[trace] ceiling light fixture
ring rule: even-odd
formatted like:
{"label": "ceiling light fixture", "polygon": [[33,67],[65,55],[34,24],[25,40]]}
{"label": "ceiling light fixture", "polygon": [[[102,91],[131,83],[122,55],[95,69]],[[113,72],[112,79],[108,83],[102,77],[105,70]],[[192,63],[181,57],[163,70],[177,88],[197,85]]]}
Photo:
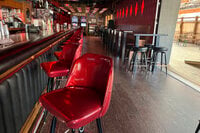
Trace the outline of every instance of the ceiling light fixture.
{"label": "ceiling light fixture", "polygon": [[84,12],[89,13],[90,11],[90,7],[86,7],[85,9],[87,10]]}
{"label": "ceiling light fixture", "polygon": [[77,9],[79,13],[82,12],[82,8],[81,7],[77,7]]}
{"label": "ceiling light fixture", "polygon": [[94,8],[93,12],[91,13],[95,14],[99,9],[100,8]]}
{"label": "ceiling light fixture", "polygon": [[74,13],[75,11],[72,6],[68,6],[68,7],[70,10],[70,11]]}
{"label": "ceiling light fixture", "polygon": [[63,11],[68,12],[68,10],[63,7],[60,7]]}
{"label": "ceiling light fixture", "polygon": [[107,10],[109,8],[104,8],[98,13],[101,14]]}

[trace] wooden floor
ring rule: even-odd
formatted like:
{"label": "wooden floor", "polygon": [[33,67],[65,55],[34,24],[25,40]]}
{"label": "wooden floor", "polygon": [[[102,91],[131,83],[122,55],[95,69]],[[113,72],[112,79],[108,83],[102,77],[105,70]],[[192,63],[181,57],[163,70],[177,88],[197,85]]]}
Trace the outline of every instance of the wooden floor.
{"label": "wooden floor", "polygon": [[[102,124],[104,133],[194,133],[196,127],[200,118],[200,94],[194,90],[169,76],[166,76],[165,73],[159,71],[153,74],[142,71],[138,71],[133,74],[126,71],[125,67],[120,64],[119,58],[114,58],[115,64],[114,84],[113,89],[111,102],[110,107],[106,115],[102,119]],[[100,38],[96,37],[86,37],[84,40],[84,52],[95,53],[101,54],[108,55],[103,48]],[[97,133],[97,129],[95,121],[86,126],[85,133]],[[47,123],[44,125],[42,127],[38,132],[45,133],[49,131],[50,124],[51,120],[51,115],[48,115]],[[67,128],[64,123],[59,121],[57,124],[57,133],[62,133],[67,132]]]}

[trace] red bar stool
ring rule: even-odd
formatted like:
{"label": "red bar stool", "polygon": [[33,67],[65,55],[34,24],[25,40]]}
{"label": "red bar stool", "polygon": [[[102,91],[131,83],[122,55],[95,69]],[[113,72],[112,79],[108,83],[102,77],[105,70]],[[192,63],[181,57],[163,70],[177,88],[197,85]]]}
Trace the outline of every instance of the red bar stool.
{"label": "red bar stool", "polygon": [[[68,44],[70,45],[66,45],[63,49],[62,55],[60,57],[58,61],[49,62],[41,63],[41,66],[44,71],[45,71],[49,78],[48,79],[47,88],[47,92],[49,92],[53,90],[54,82],[54,77],[59,78],[57,77],[67,76],[71,67],[71,66],[74,61],[75,60],[81,56],[82,46],[83,45],[78,45]],[[45,109],[44,114],[44,123],[46,120],[47,112]]]}
{"label": "red bar stool", "polygon": [[70,39],[63,43],[63,45],[65,45],[69,43],[72,43],[77,44],[82,38],[79,34],[78,36],[76,35],[75,35],[70,38]]}
{"label": "red bar stool", "polygon": [[[83,40],[84,39],[80,39],[79,42],[75,43],[71,43],[71,42],[66,43],[66,45],[72,44],[77,45],[81,45],[79,47],[79,52],[82,52],[80,50],[82,50]],[[59,60],[62,59],[62,58],[64,51],[57,51],[55,52],[54,53],[55,57]],[[64,45],[60,47],[62,48],[62,49],[66,46]]]}
{"label": "red bar stool", "polygon": [[99,133],[102,133],[101,123],[100,118],[104,116],[107,111],[109,107],[111,96],[113,81],[114,70],[113,69],[113,62],[111,58],[100,55],[92,54],[86,54],[81,57],[75,61],[70,71],[69,77],[66,84],[66,87],[62,89],[52,91],[48,93],[43,94],[39,99],[41,103],[49,112],[55,116],[52,121],[51,132],[55,132],[56,122],[56,117],[60,119],[65,121],[67,126],[72,129],[72,132],[79,128],[79,132],[84,131],[83,125],[84,126],[96,119],[97,124]]}
{"label": "red bar stool", "polygon": [[63,51],[58,51],[54,52],[54,56],[59,60],[63,60],[63,56],[65,52],[64,47],[67,45],[71,45],[69,44],[73,45],[71,44],[76,45],[81,45],[77,42],[76,44],[68,42],[69,43],[64,44],[66,45],[61,46],[62,50]]}
{"label": "red bar stool", "polygon": [[81,53],[82,45],[78,45],[68,44],[70,45],[66,45],[63,49],[62,55],[60,57],[58,61],[47,62],[41,63],[41,66],[42,68],[48,76],[49,77],[48,81],[47,92],[49,92],[53,87],[53,81],[54,77],[58,77],[67,76],[69,72],[69,68],[70,69],[72,64],[74,60],[81,56]]}
{"label": "red bar stool", "polygon": [[59,47],[63,48],[63,46],[69,44],[69,43],[73,44],[77,44],[78,45],[80,40],[83,39],[83,34],[80,33],[82,32],[78,33],[74,33],[74,35],[68,40],[62,43],[62,46]]}

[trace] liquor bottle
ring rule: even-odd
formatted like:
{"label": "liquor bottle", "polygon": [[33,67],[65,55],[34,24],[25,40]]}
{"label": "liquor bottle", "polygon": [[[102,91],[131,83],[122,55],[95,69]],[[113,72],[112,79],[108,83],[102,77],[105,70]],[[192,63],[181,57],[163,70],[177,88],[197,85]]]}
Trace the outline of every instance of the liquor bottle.
{"label": "liquor bottle", "polygon": [[3,23],[0,19],[0,31],[2,36],[4,36],[4,30]]}

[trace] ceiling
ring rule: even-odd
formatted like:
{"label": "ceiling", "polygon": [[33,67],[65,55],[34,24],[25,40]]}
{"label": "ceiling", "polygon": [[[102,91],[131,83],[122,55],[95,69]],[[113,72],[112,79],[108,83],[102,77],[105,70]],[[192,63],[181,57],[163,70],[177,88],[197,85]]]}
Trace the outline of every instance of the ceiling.
{"label": "ceiling", "polygon": [[[69,13],[70,12],[74,14],[79,13],[79,14],[81,13],[86,15],[89,14],[97,14],[102,15],[106,13],[107,12],[111,12],[112,14],[115,10],[116,5],[119,4],[120,1],[123,1],[121,0],[47,0],[51,3],[57,7],[63,10],[64,11]],[[89,12],[88,10],[89,7]]]}
{"label": "ceiling", "polygon": [[66,4],[64,3],[75,4],[86,4],[88,6],[92,6],[94,4],[98,5],[101,4],[106,4],[104,3],[108,4],[113,2],[115,0],[57,0],[59,3],[64,4],[62,3]]}
{"label": "ceiling", "polygon": [[[107,9],[111,9],[113,1],[117,1],[115,0],[55,0],[59,3],[60,7],[61,7],[69,11],[69,12],[76,13],[86,13],[86,14],[88,13],[93,14],[91,13],[96,14],[102,14],[107,11],[109,10]],[[89,8],[89,11],[87,11],[87,8]]]}

